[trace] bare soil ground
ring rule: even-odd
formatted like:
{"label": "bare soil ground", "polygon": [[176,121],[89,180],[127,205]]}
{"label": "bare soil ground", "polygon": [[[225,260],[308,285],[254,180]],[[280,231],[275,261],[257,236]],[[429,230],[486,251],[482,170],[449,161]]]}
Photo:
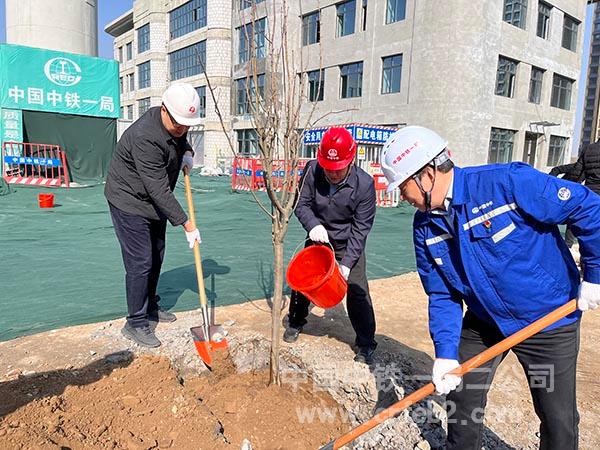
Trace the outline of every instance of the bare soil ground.
{"label": "bare soil ground", "polygon": [[342,422],[300,424],[291,405],[312,406],[316,403],[330,408],[336,405],[329,394],[312,392],[303,385],[294,392],[287,387],[267,386],[268,375],[266,371],[238,374],[234,372],[206,375],[181,383],[166,357],[142,356],[133,360],[124,359],[117,363],[100,363],[75,371],[42,373],[4,383],[0,389],[2,400],[0,415],[4,416],[0,430],[0,449],[119,449],[140,450],[164,448],[197,449],[238,449],[246,438],[258,449],[299,449],[316,448],[348,429]]}
{"label": "bare soil ground", "polygon": [[[281,387],[267,387],[265,368],[270,335],[269,306],[264,300],[217,309],[216,317],[226,325],[238,374],[228,364],[220,364],[218,372],[207,373],[194,352],[188,327],[201,324],[198,311],[178,314],[178,322],[158,326],[157,334],[164,344],[159,350],[143,350],[119,336],[122,320],[68,328],[0,343],[0,449],[71,449],[88,448],[147,449],[163,448],[202,449],[240,448],[247,438],[255,449],[316,449],[350,427],[342,416],[331,420],[300,423],[297,408],[336,408],[337,404],[327,392],[316,392],[314,386],[285,384]],[[370,283],[378,325],[376,363],[400,362],[403,372],[393,381],[408,392],[427,381],[417,381],[431,372],[432,348],[427,329],[427,303],[418,278],[414,273]],[[512,354],[501,365],[490,394],[486,419],[487,448],[518,449],[537,449],[539,423],[534,413],[524,375]],[[353,332],[342,306],[329,310],[313,309],[303,333],[296,345],[282,344],[285,361],[303,361],[310,366],[330,364],[336,377],[343,380],[341,367],[352,368],[351,377],[376,377],[376,371],[352,362]],[[600,420],[600,387],[597,376],[600,366],[600,312],[588,312],[583,317],[578,375],[578,397],[580,416],[580,449],[600,448],[595,426]],[[416,436],[405,436],[405,446],[373,445],[369,448],[438,448],[444,435],[442,426],[435,423],[428,426],[413,426]],[[365,390],[344,408],[351,410],[361,403],[369,413],[389,402],[389,398]],[[359,421],[366,415],[355,414]]]}

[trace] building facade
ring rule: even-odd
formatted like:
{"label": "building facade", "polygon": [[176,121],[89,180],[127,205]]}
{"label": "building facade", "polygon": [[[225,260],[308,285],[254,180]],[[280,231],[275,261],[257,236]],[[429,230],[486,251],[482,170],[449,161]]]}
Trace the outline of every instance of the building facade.
{"label": "building facade", "polygon": [[600,95],[600,85],[598,82],[598,78],[600,66],[600,9],[597,4],[594,7],[593,28],[590,41],[589,56],[589,61],[587,75],[587,82],[585,90],[585,99],[582,123],[581,139],[580,144],[584,146],[596,141],[600,138],[599,129],[599,116],[598,118]]}
{"label": "building facade", "polygon": [[[423,0],[354,0],[339,1],[305,0],[290,5],[287,14],[288,34],[295,39],[294,58],[299,77],[304,77],[302,115],[316,118],[310,127],[352,123],[389,127],[417,124],[432,128],[448,139],[455,160],[462,165],[522,160],[543,171],[569,159],[581,61],[585,0],[491,0],[486,2]],[[273,29],[285,20],[271,1],[238,0],[232,3],[191,1],[135,0],[133,10],[105,27],[115,38],[115,55],[122,63],[124,117],[135,120],[147,105],[160,105],[160,94],[169,80],[181,79],[201,88],[207,84],[204,73],[178,74],[179,50],[198,44],[205,45],[206,75],[217,88],[220,110],[238,153],[255,154],[257,146],[243,81],[249,59],[269,60],[265,50]],[[212,165],[229,151],[206,86],[206,122],[202,128],[204,164]],[[173,37],[174,12],[199,4],[205,6],[195,17],[204,17],[205,22],[182,36]],[[149,51],[138,52],[140,30],[149,23]],[[270,64],[255,65],[262,72],[257,79],[259,92]]]}
{"label": "building facade", "polygon": [[201,125],[190,130],[188,137],[196,152],[195,164],[213,166],[222,165],[224,160],[229,160],[231,152],[226,137],[222,130],[207,83],[208,77],[220,104],[228,106],[219,108],[224,114],[223,120],[229,126],[230,120],[229,113],[231,42],[231,2],[220,0],[209,1],[205,0],[135,0],[133,9],[107,25],[104,30],[115,37],[114,43],[115,57],[120,63],[121,114],[120,133],[133,121],[140,117],[148,108],[161,105],[161,97],[168,84],[175,81],[184,81],[193,85],[197,90],[202,101],[204,120]]}

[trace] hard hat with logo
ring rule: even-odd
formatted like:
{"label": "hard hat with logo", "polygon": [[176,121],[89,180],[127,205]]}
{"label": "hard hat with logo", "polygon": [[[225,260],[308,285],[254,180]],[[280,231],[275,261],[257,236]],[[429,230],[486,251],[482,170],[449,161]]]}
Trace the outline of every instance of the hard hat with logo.
{"label": "hard hat with logo", "polygon": [[345,168],[353,162],[356,154],[356,143],[352,137],[351,133],[346,129],[342,127],[332,127],[324,133],[320,143],[317,155],[317,159],[320,166],[328,170],[339,170]]}
{"label": "hard hat with logo", "polygon": [[202,120],[200,116],[200,99],[195,89],[190,85],[186,83],[173,83],[167,88],[162,97],[162,102],[165,106],[173,118],[178,124],[186,126],[192,126],[200,124]]}
{"label": "hard hat with logo", "polygon": [[382,156],[382,169],[389,184],[386,192],[390,192],[430,163],[446,149],[448,143],[432,130],[419,126],[407,126],[393,133],[384,144]]}

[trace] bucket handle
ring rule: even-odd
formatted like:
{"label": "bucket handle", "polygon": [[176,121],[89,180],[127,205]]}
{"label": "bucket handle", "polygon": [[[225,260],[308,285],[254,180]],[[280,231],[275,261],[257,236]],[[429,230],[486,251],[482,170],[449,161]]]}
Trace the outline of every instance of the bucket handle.
{"label": "bucket handle", "polygon": [[[292,259],[298,252],[299,247],[304,244],[308,241],[314,242],[310,238],[306,238],[299,243],[294,250],[292,255]],[[315,242],[315,244],[318,245],[328,245],[332,250],[334,254],[334,259],[335,257],[335,250],[330,242],[325,243]]]}

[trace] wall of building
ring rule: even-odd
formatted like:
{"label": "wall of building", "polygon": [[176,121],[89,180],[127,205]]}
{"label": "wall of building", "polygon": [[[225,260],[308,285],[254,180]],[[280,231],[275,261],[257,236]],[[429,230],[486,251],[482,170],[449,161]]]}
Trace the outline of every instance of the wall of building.
{"label": "wall of building", "polygon": [[[132,24],[129,29],[115,37],[115,58],[118,59],[122,53],[120,75],[123,79],[124,91],[121,98],[125,119],[120,121],[120,128],[123,132],[131,122],[127,118],[127,107],[133,107],[133,121],[140,117],[139,104],[140,100],[150,98],[150,106],[160,106],[163,92],[171,82],[169,64],[169,53],[201,41],[206,41],[206,72],[174,81],[190,83],[194,87],[206,86],[206,116],[201,125],[190,130],[190,135],[198,146],[195,158],[197,164],[217,166],[226,156],[230,157],[232,153],[217,114],[215,104],[208,85],[207,75],[210,81],[227,129],[230,128],[230,113],[231,3],[225,0],[207,1],[207,26],[201,28],[174,39],[170,39],[169,24],[169,12],[187,2],[187,0],[136,0],[134,3]],[[138,66],[150,60],[151,70],[151,87],[139,89]],[[150,49],[138,54],[138,29],[147,24],[150,28]],[[126,49],[129,42],[132,46],[132,60],[127,60]],[[130,90],[127,76],[134,76],[134,90]]]}
{"label": "wall of building", "polygon": [[[407,1],[406,20],[385,24],[385,1],[369,2],[366,31],[360,30],[361,16],[357,7],[355,33],[345,37],[335,37],[336,3],[312,0],[303,3],[305,13],[321,8],[321,45],[314,44],[303,48],[306,70],[325,69],[325,85],[324,100],[316,103],[316,118],[332,111],[340,111],[325,118],[321,124],[360,122],[382,125],[420,124],[434,129],[447,138],[459,164],[482,164],[488,161],[490,131],[492,127],[516,130],[513,160],[522,160],[526,131],[540,133],[535,166],[542,170],[546,169],[549,135],[572,138],[578,83],[571,92],[571,106],[568,111],[550,106],[553,73],[577,80],[580,68],[583,31],[581,24],[578,34],[577,50],[573,52],[561,47],[563,12],[583,22],[585,1],[553,1],[549,40],[537,37],[537,3],[529,2],[525,30],[503,21],[503,1],[475,2],[467,0],[443,2],[433,0]],[[496,75],[499,55],[519,60],[516,90],[513,99],[495,95]],[[340,64],[363,60],[363,81],[361,98],[340,99]],[[382,57],[403,54],[401,91],[393,94],[381,94]],[[532,65],[545,70],[542,91],[542,100],[539,105],[528,102],[529,82]],[[534,125],[537,121],[558,124],[553,126]],[[308,104],[304,109],[306,114],[313,105]]]}
{"label": "wall of building", "polygon": [[7,43],[43,48],[93,56],[98,56],[98,35],[97,0],[6,0],[6,33]]}
{"label": "wall of building", "polygon": [[[473,2],[469,0],[442,2],[435,0],[407,0],[405,19],[386,25],[386,0],[369,1],[364,30],[361,0],[356,1],[355,32],[343,37],[336,37],[336,3],[332,0],[306,0],[288,5],[288,34],[292,52],[290,60],[297,74],[321,68],[325,71],[324,100],[313,103],[306,102],[307,85],[297,95],[305,100],[302,110],[301,126],[309,127],[348,123],[396,126],[419,124],[436,130],[447,139],[457,162],[462,165],[488,163],[492,127],[515,131],[512,160],[524,160],[526,133],[535,133],[537,147],[534,165],[541,170],[548,170],[549,136],[572,137],[578,86],[577,81],[572,86],[570,108],[566,110],[550,106],[554,74],[577,80],[581,61],[585,4],[584,0],[553,0],[548,39],[537,37],[538,2],[529,1],[524,29],[504,22],[504,1]],[[267,15],[268,27],[281,27],[280,1],[265,1],[240,11],[238,0],[208,2],[207,26],[170,41],[168,34],[168,12],[187,1],[135,0],[133,12],[133,28],[115,38],[116,49],[131,39],[134,43],[134,61],[123,63],[122,74],[132,73],[140,62],[152,61],[152,87],[123,95],[123,103],[136,102],[141,98],[150,97],[152,105],[160,105],[160,96],[168,82],[168,53],[201,40],[207,40],[207,74],[214,88],[227,131],[252,128],[251,116],[235,114],[235,80],[248,74],[248,64],[239,64],[239,26]],[[230,151],[207,86],[206,118],[201,128],[204,132],[204,164],[213,164]],[[362,93],[360,97],[343,99],[340,95],[340,65],[363,61]],[[500,55],[518,61],[515,92],[511,98],[496,95],[498,62]],[[402,54],[401,88],[399,92],[382,94],[383,57]],[[302,47],[301,16],[311,11],[320,11],[320,43]],[[564,14],[580,21],[575,52],[561,46]],[[529,89],[532,66],[545,70],[540,104],[529,103]],[[135,55],[136,29],[149,21],[151,28],[151,50],[141,55]],[[180,80],[198,86],[207,85],[206,74]],[[259,70],[269,71],[269,58],[259,62]],[[570,142],[563,158],[569,160]]]}

